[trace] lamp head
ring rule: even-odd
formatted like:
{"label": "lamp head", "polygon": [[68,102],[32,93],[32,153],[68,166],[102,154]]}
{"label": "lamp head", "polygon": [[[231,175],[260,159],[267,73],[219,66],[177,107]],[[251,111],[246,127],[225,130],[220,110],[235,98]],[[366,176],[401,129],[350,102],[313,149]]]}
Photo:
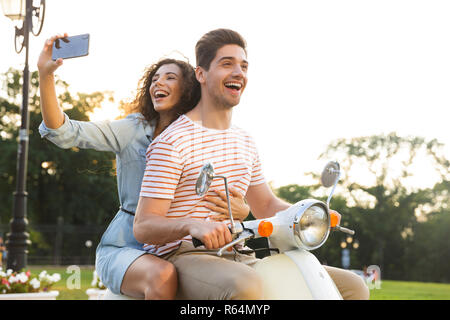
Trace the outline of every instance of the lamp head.
{"label": "lamp head", "polygon": [[19,20],[23,21],[25,18],[26,11],[26,7],[25,0],[0,0],[4,15],[13,21],[17,21]]}

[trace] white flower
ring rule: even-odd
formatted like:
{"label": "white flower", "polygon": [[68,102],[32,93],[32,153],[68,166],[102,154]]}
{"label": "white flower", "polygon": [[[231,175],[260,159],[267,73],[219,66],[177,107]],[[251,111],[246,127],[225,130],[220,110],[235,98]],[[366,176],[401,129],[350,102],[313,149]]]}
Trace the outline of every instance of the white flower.
{"label": "white flower", "polygon": [[41,281],[46,278],[48,274],[47,273],[44,269],[39,275],[38,277],[40,281]]}
{"label": "white flower", "polygon": [[1,271],[0,272],[0,277],[6,277],[7,276],[5,272]]}
{"label": "white flower", "polygon": [[48,275],[46,276],[46,280],[50,283],[58,282],[61,278],[60,274],[56,273],[52,274],[54,275]]}
{"label": "white flower", "polygon": [[18,274],[16,277],[19,282],[24,283],[28,281],[28,276],[26,276],[26,274],[22,272],[23,273]]}
{"label": "white flower", "polygon": [[11,269],[7,269],[6,276],[10,276],[13,272],[13,270]]}
{"label": "white flower", "polygon": [[53,277],[53,281],[56,282],[60,281],[61,279],[61,277],[59,273],[55,273],[51,276]]}
{"label": "white flower", "polygon": [[35,278],[34,278],[30,281],[30,285],[35,289],[38,289],[40,286],[40,281]]}
{"label": "white flower", "polygon": [[17,282],[18,280],[15,276],[11,275],[8,280],[9,283],[11,284]]}

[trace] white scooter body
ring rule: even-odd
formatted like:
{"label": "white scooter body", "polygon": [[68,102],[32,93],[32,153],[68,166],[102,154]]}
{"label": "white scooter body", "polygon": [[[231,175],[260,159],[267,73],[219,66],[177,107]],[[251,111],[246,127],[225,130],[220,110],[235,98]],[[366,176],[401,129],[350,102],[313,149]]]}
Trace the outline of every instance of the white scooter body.
{"label": "white scooter body", "polygon": [[107,289],[101,300],[143,300],[143,297],[142,299],[138,299],[123,295],[114,294],[111,290]]}
{"label": "white scooter body", "polygon": [[314,255],[307,251],[302,249],[296,249],[284,253],[266,257],[257,263],[254,268],[261,278],[263,285],[264,299],[269,300],[343,300],[334,283],[327,272]]}

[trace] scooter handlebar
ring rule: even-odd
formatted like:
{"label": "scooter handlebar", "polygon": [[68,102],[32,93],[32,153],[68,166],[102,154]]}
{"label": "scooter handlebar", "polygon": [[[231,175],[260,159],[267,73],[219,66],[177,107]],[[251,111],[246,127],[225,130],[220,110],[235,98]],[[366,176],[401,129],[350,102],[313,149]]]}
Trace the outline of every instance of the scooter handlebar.
{"label": "scooter handlebar", "polygon": [[[225,250],[226,250],[240,242],[248,239],[253,237],[254,236],[253,232],[252,232],[248,230],[244,230],[243,232],[239,233],[239,236],[231,241],[217,251],[218,256],[221,256]],[[193,237],[192,240],[194,247],[196,248],[200,246],[205,245],[198,239]]]}
{"label": "scooter handlebar", "polygon": [[350,235],[354,235],[355,233],[355,231],[344,227],[342,227],[338,225],[334,227],[336,230],[346,233]]}
{"label": "scooter handlebar", "polygon": [[[228,228],[232,234],[233,237],[233,234],[238,234],[242,232],[243,229],[241,224],[237,225],[239,226],[235,226],[234,233],[233,232],[233,230],[229,225]],[[204,246],[203,242],[200,240],[194,237],[192,237],[192,242],[194,247],[196,248],[200,246]]]}

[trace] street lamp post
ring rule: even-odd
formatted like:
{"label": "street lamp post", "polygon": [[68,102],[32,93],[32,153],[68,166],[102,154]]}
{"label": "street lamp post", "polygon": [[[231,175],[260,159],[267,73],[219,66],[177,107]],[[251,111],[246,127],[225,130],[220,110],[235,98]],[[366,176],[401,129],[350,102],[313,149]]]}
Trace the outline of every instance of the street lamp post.
{"label": "street lamp post", "polygon": [[15,26],[15,49],[18,54],[25,48],[25,64],[23,72],[23,86],[21,116],[21,126],[19,130],[19,136],[17,159],[16,189],[13,195],[14,199],[13,206],[13,217],[10,223],[10,233],[7,234],[7,239],[6,244],[8,252],[7,263],[7,268],[15,271],[19,271],[27,266],[27,249],[30,244],[29,235],[26,231],[28,223],[26,216],[27,208],[27,193],[26,188],[27,166],[28,146],[29,112],[28,108],[29,92],[29,70],[28,63],[29,33],[32,32],[35,36],[39,35],[42,28],[45,11],[45,0],[40,0],[39,5],[34,7],[33,0],[1,0],[3,11],[5,15],[12,20],[22,21],[22,27]]}

